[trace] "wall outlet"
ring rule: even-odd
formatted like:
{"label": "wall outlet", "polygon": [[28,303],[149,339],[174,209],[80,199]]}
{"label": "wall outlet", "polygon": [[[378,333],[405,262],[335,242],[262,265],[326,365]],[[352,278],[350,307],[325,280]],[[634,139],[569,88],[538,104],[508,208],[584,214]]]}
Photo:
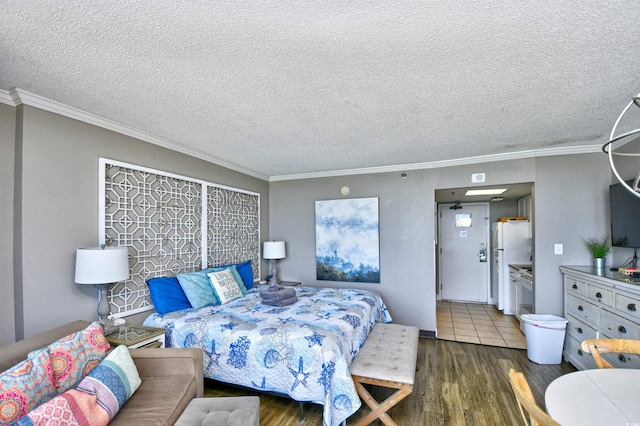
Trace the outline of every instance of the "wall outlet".
{"label": "wall outlet", "polygon": [[563,253],[563,244],[559,243],[555,243],[557,244],[554,244],[554,254],[557,255],[562,255]]}

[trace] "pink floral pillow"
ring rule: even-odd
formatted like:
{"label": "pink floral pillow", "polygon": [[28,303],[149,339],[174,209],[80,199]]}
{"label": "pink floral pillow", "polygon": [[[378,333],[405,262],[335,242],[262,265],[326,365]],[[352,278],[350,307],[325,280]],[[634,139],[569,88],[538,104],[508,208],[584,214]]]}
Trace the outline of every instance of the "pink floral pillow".
{"label": "pink floral pillow", "polygon": [[0,424],[8,424],[14,422],[39,405],[46,402],[56,396],[57,390],[53,379],[51,362],[48,348],[30,353],[27,359],[0,374]]}
{"label": "pink floral pillow", "polygon": [[57,388],[57,393],[60,394],[71,388],[95,368],[104,358],[110,346],[105,336],[102,328],[98,322],[94,322],[83,330],[66,336],[49,345],[49,349],[54,382]]}

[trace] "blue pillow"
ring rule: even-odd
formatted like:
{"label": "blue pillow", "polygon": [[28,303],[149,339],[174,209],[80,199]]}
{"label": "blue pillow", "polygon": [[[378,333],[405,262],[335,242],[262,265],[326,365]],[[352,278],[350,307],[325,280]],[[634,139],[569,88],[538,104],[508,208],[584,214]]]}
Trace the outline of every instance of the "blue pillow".
{"label": "blue pillow", "polygon": [[219,302],[209,282],[209,278],[206,274],[213,271],[213,269],[206,269],[204,270],[178,274],[177,277],[178,281],[191,305],[195,309],[200,309],[206,306],[211,306],[218,305]]}
{"label": "blue pillow", "polygon": [[251,265],[251,260],[248,261],[241,263],[236,264],[237,271],[241,277],[243,283],[247,289],[252,289],[254,281],[253,273]]}
{"label": "blue pillow", "polygon": [[[251,265],[251,259],[241,263],[236,264],[226,265],[210,268],[209,272],[216,272],[230,267],[231,266],[236,266],[237,273],[240,275],[241,280],[237,280],[242,290],[246,295],[246,290],[253,288],[253,273]],[[244,284],[244,289],[242,288]]]}
{"label": "blue pillow", "polygon": [[146,281],[149,288],[152,301],[158,313],[163,314],[192,307],[177,278],[178,277],[159,277],[153,278]]}

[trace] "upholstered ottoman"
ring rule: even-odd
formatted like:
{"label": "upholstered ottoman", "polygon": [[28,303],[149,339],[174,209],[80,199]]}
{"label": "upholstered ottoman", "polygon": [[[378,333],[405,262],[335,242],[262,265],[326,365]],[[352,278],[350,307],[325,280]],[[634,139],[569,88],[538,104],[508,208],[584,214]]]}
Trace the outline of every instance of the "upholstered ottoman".
{"label": "upholstered ottoman", "polygon": [[259,426],[260,408],[260,399],[256,396],[247,396],[243,397],[193,398],[175,424],[177,426],[191,426],[195,425],[212,426]]}

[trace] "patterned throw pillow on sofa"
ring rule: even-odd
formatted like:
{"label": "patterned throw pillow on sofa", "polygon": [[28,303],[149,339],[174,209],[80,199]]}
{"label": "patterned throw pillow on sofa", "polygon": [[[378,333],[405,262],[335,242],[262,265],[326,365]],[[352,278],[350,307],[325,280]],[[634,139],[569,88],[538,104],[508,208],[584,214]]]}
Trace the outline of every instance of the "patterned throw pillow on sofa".
{"label": "patterned throw pillow on sofa", "polygon": [[56,387],[53,381],[51,363],[48,349],[43,349],[30,353],[27,359],[0,374],[0,424],[9,424],[16,421],[32,409],[56,396]]}
{"label": "patterned throw pillow on sofa", "polygon": [[76,389],[71,389],[43,404],[30,412],[18,422],[16,426],[58,426],[62,425],[71,426],[106,426],[113,418],[124,404],[140,386],[141,382],[137,369],[126,346],[121,344],[115,348],[92,372],[79,383]]}
{"label": "patterned throw pillow on sofa", "polygon": [[48,347],[50,354],[54,382],[60,394],[71,388],[94,369],[104,358],[110,346],[105,336],[102,328],[98,322],[93,322],[85,329],[64,337],[49,345]]}

